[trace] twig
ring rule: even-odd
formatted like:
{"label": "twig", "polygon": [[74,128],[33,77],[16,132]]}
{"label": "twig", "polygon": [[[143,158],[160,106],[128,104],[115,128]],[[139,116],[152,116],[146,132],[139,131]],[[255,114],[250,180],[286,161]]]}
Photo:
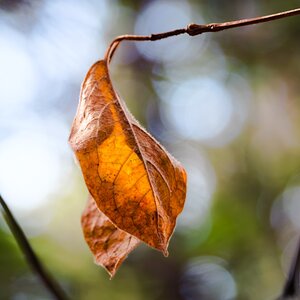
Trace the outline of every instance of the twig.
{"label": "twig", "polygon": [[300,296],[300,281],[299,283],[300,275],[300,238],[298,244],[298,245],[292,262],[290,268],[288,276],[281,296],[279,299],[287,299],[290,297]]}
{"label": "twig", "polygon": [[140,35],[122,35],[115,38],[110,45],[107,50],[104,59],[108,62],[110,62],[116,49],[123,40],[140,41],[154,41],[159,40],[178,35],[185,34],[192,36],[200,35],[200,34],[208,32],[216,32],[232,28],[246,26],[260,23],[267,22],[300,14],[300,8],[296,9],[282,12],[270,15],[259,17],[247,19],[237,20],[228,22],[220,23],[212,23],[204,25],[195,24],[191,24],[187,26],[187,28],[178,29],[171,31],[162,33],[147,35],[146,36]]}
{"label": "twig", "polygon": [[46,270],[34,252],[25,235],[23,231],[17,222],[1,195],[0,196],[0,203],[2,208],[1,211],[5,220],[18,244],[32,270],[38,275],[45,286],[52,295],[53,295],[54,299],[61,300],[67,300],[68,298],[65,293],[54,279]]}

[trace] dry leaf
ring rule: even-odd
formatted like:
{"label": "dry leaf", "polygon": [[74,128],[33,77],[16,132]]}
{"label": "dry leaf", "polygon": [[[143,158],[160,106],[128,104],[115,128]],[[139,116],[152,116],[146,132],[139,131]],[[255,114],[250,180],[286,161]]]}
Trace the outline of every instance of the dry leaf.
{"label": "dry leaf", "polygon": [[82,215],[81,221],[84,235],[86,241],[91,250],[94,255],[96,263],[104,267],[112,277],[130,252],[137,247],[140,242],[137,238],[119,229],[98,209],[94,199],[90,196],[88,200],[87,205]]}
{"label": "dry leaf", "polygon": [[161,251],[167,254],[168,243],[175,226],[176,218],[183,208],[186,194],[186,173],[180,164],[149,134],[142,128],[127,110],[125,104],[118,97],[113,88],[110,80],[106,61],[98,61],[90,69],[82,85],[80,100],[76,116],[73,123],[69,141],[79,161],[88,190],[96,202],[99,209],[118,227]]}

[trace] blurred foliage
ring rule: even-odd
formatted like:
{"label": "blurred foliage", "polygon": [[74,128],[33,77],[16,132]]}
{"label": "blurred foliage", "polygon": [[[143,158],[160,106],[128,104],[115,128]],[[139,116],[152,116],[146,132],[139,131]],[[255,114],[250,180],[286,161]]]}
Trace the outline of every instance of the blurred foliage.
{"label": "blurred foliage", "polygon": [[[34,248],[47,267],[61,283],[73,299],[132,300],[258,299],[274,299],[280,293],[300,229],[300,222],[296,217],[300,215],[299,192],[291,195],[288,191],[299,186],[300,154],[299,132],[300,128],[300,65],[299,48],[300,16],[264,24],[195,37],[184,36],[174,39],[177,44],[189,42],[188,47],[173,60],[168,62],[168,53],[159,60],[153,58],[154,49],[160,49],[161,42],[145,44],[151,51],[146,55],[133,43],[125,42],[118,50],[111,68],[114,84],[120,92],[134,115],[151,133],[188,168],[190,192],[186,209],[193,213],[193,222],[183,216],[183,223],[179,223],[169,248],[170,256],[166,259],[160,253],[142,246],[131,254],[114,279],[110,281],[105,271],[93,264],[92,257],[84,243],[80,226],[80,215],[85,203],[87,193],[77,167],[73,164],[71,173],[63,180],[66,190],[60,197],[60,190],[54,190],[45,204],[29,213],[17,213],[18,218],[28,234]],[[103,56],[105,47],[116,35],[137,32],[137,20],[148,6],[162,1],[105,1],[105,14],[97,1],[75,1],[66,6],[67,1],[28,1],[0,1],[1,26],[10,26],[25,36],[35,30],[43,32],[45,24],[53,27],[60,40],[45,40],[42,48],[31,49],[33,58],[45,80],[36,100],[30,107],[43,118],[53,113],[59,113],[70,127],[77,104],[80,83],[90,64]],[[173,117],[185,113],[174,106],[178,101],[172,93],[188,78],[205,78],[215,79],[231,95],[234,112],[224,130],[207,140],[177,132],[186,120]],[[12,237],[1,218],[0,239],[0,299],[51,299],[40,282],[32,275]],[[297,7],[299,1],[260,1],[256,0],[238,1],[189,1],[166,1],[171,5],[187,5],[195,18],[191,22],[218,22],[269,14]],[[56,2],[59,12],[70,9],[70,23],[63,23],[64,13],[56,15],[57,20],[67,27],[59,27],[53,19],[39,18],[40,9]],[[69,69],[68,76],[46,75],[39,56],[47,50],[56,59],[45,62],[50,65],[56,62],[57,73]],[[82,28],[89,18],[89,14],[72,19],[72,5],[80,11],[99,13],[104,19]],[[39,220],[49,213],[50,221],[38,231],[39,225],[27,225],[33,220]],[[99,50],[91,43],[88,53],[83,43],[98,39],[102,42]],[[0,137],[6,137],[12,129],[7,124],[0,127]],[[163,23],[165,11],[161,11],[162,17],[153,19],[153,23]],[[215,182],[206,196],[206,181]],[[64,162],[69,163],[72,152],[68,152]],[[198,176],[198,170],[204,177],[203,187]],[[213,100],[209,97],[197,101],[208,103]],[[67,41],[73,37],[77,47]],[[202,199],[208,209],[203,213]],[[168,113],[174,109],[174,116]],[[190,101],[188,95],[184,102]]]}

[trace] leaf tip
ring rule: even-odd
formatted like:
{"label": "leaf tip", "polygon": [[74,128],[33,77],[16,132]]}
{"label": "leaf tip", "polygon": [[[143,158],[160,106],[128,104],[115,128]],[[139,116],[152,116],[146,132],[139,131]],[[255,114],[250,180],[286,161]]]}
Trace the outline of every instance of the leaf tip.
{"label": "leaf tip", "polygon": [[114,277],[116,273],[116,270],[113,270],[111,271],[106,268],[107,273],[108,271],[109,276],[109,280],[112,280]]}
{"label": "leaf tip", "polygon": [[163,251],[163,255],[166,257],[170,256],[169,255],[169,253],[167,249],[164,249]]}
{"label": "leaf tip", "polygon": [[95,264],[100,266],[104,268],[109,275],[110,280],[114,277],[117,271],[117,270],[121,264],[121,262],[119,261],[115,262],[110,264],[104,263],[96,258],[95,257],[94,262]]}
{"label": "leaf tip", "polygon": [[168,257],[169,253],[168,248],[168,243],[165,244],[160,246],[162,247],[158,248],[156,249],[160,251],[161,251],[165,257]]}

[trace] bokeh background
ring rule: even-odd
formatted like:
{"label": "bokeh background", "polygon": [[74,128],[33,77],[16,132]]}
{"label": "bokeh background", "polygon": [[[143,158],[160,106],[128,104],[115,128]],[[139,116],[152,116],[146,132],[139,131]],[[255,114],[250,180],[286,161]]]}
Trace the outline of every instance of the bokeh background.
{"label": "bokeh background", "polygon": [[[67,142],[70,127],[77,105],[81,82],[90,66],[104,55],[106,47],[115,36],[126,33],[149,34],[184,27],[190,23],[219,22],[268,14],[298,7],[299,1],[213,0],[209,1],[183,0],[179,1],[89,0],[1,0],[0,5],[0,191],[25,231],[38,255],[73,299],[130,300],[179,300],[274,299],[281,290],[291,258],[296,246],[300,228],[300,38],[300,17],[294,17],[265,24],[193,37],[183,36],[155,42],[123,42],[110,65],[114,84],[133,114],[185,167],[188,173],[188,193],[184,211],[180,217],[169,248],[170,256],[166,259],[158,252],[144,246],[139,247],[127,259],[112,281],[102,268],[96,266],[82,236],[80,217],[87,198],[87,190]],[[0,299],[26,300],[52,299],[39,281],[31,272],[4,221],[1,216],[0,221]]]}

